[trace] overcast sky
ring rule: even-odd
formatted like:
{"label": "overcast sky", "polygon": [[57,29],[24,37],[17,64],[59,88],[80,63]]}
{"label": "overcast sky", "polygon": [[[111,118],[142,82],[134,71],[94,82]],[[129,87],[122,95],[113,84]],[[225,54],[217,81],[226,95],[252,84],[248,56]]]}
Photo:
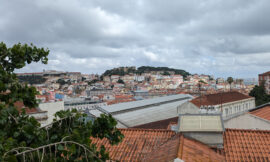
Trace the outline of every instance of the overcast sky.
{"label": "overcast sky", "polygon": [[231,76],[241,78],[257,77],[258,74],[270,70],[270,0],[264,0],[50,0],[0,0],[0,39],[10,46],[16,43],[32,43],[40,47],[49,47],[50,52],[48,65],[32,64],[20,70],[20,72],[35,72],[44,70],[79,71],[83,73],[101,73],[108,69],[121,66],[164,66],[186,70],[192,73],[207,74],[224,77]]}

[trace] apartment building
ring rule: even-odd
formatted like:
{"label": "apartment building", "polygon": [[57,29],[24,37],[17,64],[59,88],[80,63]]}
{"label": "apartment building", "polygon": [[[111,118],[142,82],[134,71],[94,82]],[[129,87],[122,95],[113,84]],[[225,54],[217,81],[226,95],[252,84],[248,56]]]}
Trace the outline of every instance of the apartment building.
{"label": "apartment building", "polygon": [[201,109],[210,110],[208,109],[215,111],[219,113],[222,113],[222,117],[226,119],[227,118],[244,111],[251,110],[249,109],[255,108],[255,98],[241,93],[236,91],[231,91],[229,92],[222,92],[214,94],[210,94],[199,97],[196,98],[190,101],[191,102],[199,108]]}
{"label": "apartment building", "polygon": [[259,85],[265,84],[263,86],[265,87],[266,93],[270,94],[270,71],[269,71],[261,74],[259,74],[259,79],[258,77],[259,83]]}

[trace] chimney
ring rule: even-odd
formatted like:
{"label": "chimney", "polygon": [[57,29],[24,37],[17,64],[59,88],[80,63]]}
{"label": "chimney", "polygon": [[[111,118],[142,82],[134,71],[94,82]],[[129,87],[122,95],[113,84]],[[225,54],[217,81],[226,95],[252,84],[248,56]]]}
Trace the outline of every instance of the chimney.
{"label": "chimney", "polygon": [[185,136],[196,140],[215,148],[223,148],[223,135],[224,129],[223,120],[221,114],[180,114],[179,116],[178,123],[177,128],[178,126],[178,132],[182,133]]}

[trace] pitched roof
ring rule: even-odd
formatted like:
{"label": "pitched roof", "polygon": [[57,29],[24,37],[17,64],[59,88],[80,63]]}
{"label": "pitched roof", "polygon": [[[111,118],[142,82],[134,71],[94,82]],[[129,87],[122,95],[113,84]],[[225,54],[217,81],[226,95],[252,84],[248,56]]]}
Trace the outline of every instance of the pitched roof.
{"label": "pitched roof", "polygon": [[93,139],[92,143],[96,143],[99,148],[102,144],[103,144],[108,152],[109,152],[110,157],[112,160],[125,161],[138,161],[142,159],[146,154],[150,152],[155,148],[167,141],[177,133],[174,132],[169,130],[147,129],[142,129],[131,128],[127,129],[120,129],[121,133],[125,136],[122,142],[117,145],[111,146],[108,141],[109,140],[103,139]]}
{"label": "pitched roof", "polygon": [[197,141],[190,139],[186,138],[180,133],[176,134],[175,132],[169,130],[153,129],[142,129],[131,128],[127,129],[119,129],[125,137],[122,142],[117,145],[111,146],[106,139],[93,139],[92,143],[96,143],[99,148],[103,144],[109,153],[112,160],[123,161],[158,161],[160,162],[165,161],[170,161],[179,158],[187,162],[192,161],[224,161],[224,157],[216,152],[206,145]]}
{"label": "pitched roof", "polygon": [[151,129],[167,129],[170,124],[173,123],[177,123],[178,121],[178,117],[173,117],[175,118],[171,118],[167,119],[154,122],[149,123],[136,126],[134,126],[134,128],[138,128]]}
{"label": "pitched roof", "polygon": [[178,134],[172,138],[164,144],[160,146],[160,147],[149,153],[144,157],[143,161],[149,162],[154,161],[163,162],[172,161],[177,158],[184,160],[186,162],[202,161],[205,162],[220,162],[225,161],[225,159],[223,155],[217,153],[209,147],[206,145],[200,142],[185,137],[181,134]]}
{"label": "pitched roof", "polygon": [[270,75],[270,71],[266,72],[258,75]]}
{"label": "pitched roof", "polygon": [[226,161],[270,161],[270,131],[260,130],[254,130],[232,129],[226,129],[225,133],[224,134],[224,149]]}
{"label": "pitched roof", "polygon": [[223,122],[220,114],[182,114],[180,115],[179,116],[179,121],[180,125],[178,125],[179,131],[180,132],[223,132],[224,130]]}
{"label": "pitched roof", "polygon": [[251,114],[266,120],[270,120],[270,105],[266,105],[268,106],[265,106],[261,108],[256,109],[249,112]]}
{"label": "pitched roof", "polygon": [[21,112],[23,108],[25,110],[26,114],[33,114],[42,112],[46,112],[48,111],[43,111],[38,108],[32,108],[24,107],[26,106],[22,103],[24,102],[18,101],[14,103],[14,105],[17,109],[20,113]]}
{"label": "pitched roof", "polygon": [[222,103],[227,103],[245,99],[252,98],[251,96],[248,96],[244,94],[240,93],[236,91],[231,91],[229,92],[223,92],[214,94],[210,94],[200,97],[198,97],[190,101],[191,102],[197,106],[200,107],[202,105],[218,105]]}

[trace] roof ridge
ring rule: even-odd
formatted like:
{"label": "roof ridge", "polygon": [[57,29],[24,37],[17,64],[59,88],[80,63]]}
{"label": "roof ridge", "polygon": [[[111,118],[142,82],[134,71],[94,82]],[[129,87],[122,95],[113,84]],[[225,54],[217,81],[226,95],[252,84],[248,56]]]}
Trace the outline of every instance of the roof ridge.
{"label": "roof ridge", "polygon": [[226,127],[225,132],[228,131],[239,131],[252,132],[266,132],[270,133],[270,130],[262,130],[248,129],[243,129],[231,128],[227,128]]}
{"label": "roof ridge", "polygon": [[174,131],[166,129],[153,129],[139,128],[117,128],[120,130],[125,130],[129,131],[133,130],[146,131],[161,132],[174,132]]}

